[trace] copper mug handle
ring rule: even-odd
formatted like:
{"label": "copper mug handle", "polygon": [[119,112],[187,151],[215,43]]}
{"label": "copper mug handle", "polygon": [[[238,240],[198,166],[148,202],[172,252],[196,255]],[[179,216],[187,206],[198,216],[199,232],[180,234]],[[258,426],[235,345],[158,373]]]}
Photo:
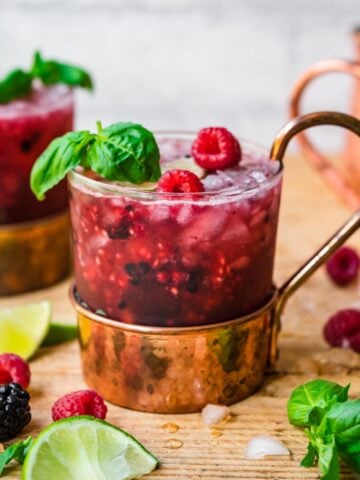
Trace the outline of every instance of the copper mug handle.
{"label": "copper mug handle", "polygon": [[[309,159],[312,164],[321,174],[330,187],[336,190],[340,194],[342,199],[350,208],[354,209],[360,207],[360,194],[356,193],[346,177],[336,168],[331,163],[322,153],[317,150],[306,134],[300,132],[298,139],[300,146]],[[316,63],[299,78],[294,87],[291,94],[289,113],[291,118],[297,118],[300,114],[300,103],[302,95],[306,88],[312,80],[318,77],[331,72],[337,72],[349,74],[353,76],[360,82],[360,62],[350,61],[338,59],[332,59],[321,61]],[[359,108],[356,104],[354,108]]]}
{"label": "copper mug handle", "polygon": [[[269,362],[271,367],[275,363],[277,356],[277,339],[281,324],[281,315],[288,299],[353,233],[360,228],[360,207],[355,212],[342,227],[325,242],[313,256],[309,259],[288,279],[281,286],[277,291],[277,298],[275,303]],[[347,114],[335,112],[318,112],[305,115],[292,120],[279,131],[273,143],[270,155],[270,158],[282,162],[288,145],[292,138],[308,128],[321,125],[333,125],[340,126],[354,133],[360,138],[360,120]]]}

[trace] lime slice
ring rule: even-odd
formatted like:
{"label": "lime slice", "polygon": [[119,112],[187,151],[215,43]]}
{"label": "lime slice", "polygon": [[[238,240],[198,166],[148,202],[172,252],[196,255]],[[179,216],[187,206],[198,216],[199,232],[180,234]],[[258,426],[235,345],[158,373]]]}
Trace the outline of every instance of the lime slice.
{"label": "lime slice", "polygon": [[43,302],[8,308],[0,310],[0,353],[15,353],[26,359],[32,356],[40,346],[48,331],[51,317],[51,307],[49,302],[43,300]]}
{"label": "lime slice", "polygon": [[161,165],[161,170],[162,174],[170,170],[177,169],[187,170],[193,173],[199,177],[197,178],[203,179],[206,175],[206,170],[199,166],[192,157],[183,157],[167,162]]}
{"label": "lime slice", "polygon": [[50,325],[50,326],[46,336],[42,343],[42,346],[52,346],[56,345],[76,339],[78,335],[78,330],[77,326],[68,324],[64,324],[53,322]]}
{"label": "lime slice", "polygon": [[22,471],[22,480],[43,480],[47,479],[66,480],[129,480],[141,477],[155,469],[158,465],[158,460],[134,438],[124,431],[108,423],[90,416],[75,416],[55,422],[41,432],[32,445],[27,455]]}

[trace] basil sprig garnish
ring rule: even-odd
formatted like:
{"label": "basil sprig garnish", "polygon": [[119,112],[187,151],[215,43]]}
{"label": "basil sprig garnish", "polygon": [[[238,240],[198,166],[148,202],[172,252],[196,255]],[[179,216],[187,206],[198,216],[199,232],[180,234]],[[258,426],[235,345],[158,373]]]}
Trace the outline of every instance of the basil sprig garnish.
{"label": "basil sprig garnish", "polygon": [[74,87],[80,87],[93,90],[93,83],[91,77],[88,72],[76,66],[58,62],[54,60],[46,60],[42,57],[40,52],[36,51],[34,55],[32,65],[29,71],[17,68],[8,73],[0,82],[0,103],[7,103],[15,99],[26,95],[31,92],[33,80],[38,79],[45,85],[64,84]]}
{"label": "basil sprig garnish", "polygon": [[340,459],[360,474],[360,399],[354,400],[348,400],[349,385],[345,387],[330,381],[318,379],[299,386],[292,393],[288,403],[288,415],[290,423],[303,428],[309,439],[307,453],[300,464],[305,467],[311,467],[318,464],[322,480],[338,480],[340,473]]}
{"label": "basil sprig garnish", "polygon": [[159,149],[153,134],[142,126],[138,124],[126,123],[118,123],[103,129],[98,121],[98,133],[92,133],[86,131],[70,132],[52,141],[48,147],[36,161],[32,169],[30,180],[31,189],[39,200],[43,200],[46,192],[65,178],[68,172],[78,166],[89,168],[105,179],[116,181],[124,181],[139,184],[146,182],[153,182],[161,178]]}

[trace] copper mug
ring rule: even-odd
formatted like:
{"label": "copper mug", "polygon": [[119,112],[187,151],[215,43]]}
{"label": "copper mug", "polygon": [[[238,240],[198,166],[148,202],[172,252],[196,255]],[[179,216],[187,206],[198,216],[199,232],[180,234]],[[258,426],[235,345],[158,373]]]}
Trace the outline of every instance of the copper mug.
{"label": "copper mug", "polygon": [[[279,288],[273,287],[271,298],[260,308],[250,314],[225,322],[201,326],[173,327],[157,327],[125,323],[107,318],[92,312],[82,306],[77,299],[75,284],[71,287],[70,297],[77,314],[83,371],[86,382],[107,400],[121,406],[142,411],[168,413],[186,413],[199,411],[208,403],[232,404],[250,395],[261,385],[269,366],[273,366],[277,358],[277,339],[281,323],[281,314],[288,298],[348,237],[360,227],[360,208],[310,259]],[[282,162],[289,141],[298,133],[310,127],[326,124],[338,125],[348,129],[360,136],[360,121],[348,115],[334,112],[319,112],[299,117],[286,125],[278,134],[271,149],[270,158]]]}
{"label": "copper mug", "polygon": [[[298,134],[298,141],[301,148],[314,167],[318,170],[330,187],[337,191],[342,200],[352,209],[360,207],[360,139],[348,131],[346,138],[346,143],[341,160],[341,171],[337,168],[314,146],[305,133]],[[331,59],[318,62],[311,66],[297,81],[291,93],[290,106],[289,112],[292,119],[300,115],[300,105],[302,96],[308,85],[315,79],[320,76],[330,73],[345,73],[353,76],[355,81],[351,109],[351,113],[355,118],[360,118],[360,27],[353,31],[353,37],[355,48],[355,57],[354,61],[339,59]]]}

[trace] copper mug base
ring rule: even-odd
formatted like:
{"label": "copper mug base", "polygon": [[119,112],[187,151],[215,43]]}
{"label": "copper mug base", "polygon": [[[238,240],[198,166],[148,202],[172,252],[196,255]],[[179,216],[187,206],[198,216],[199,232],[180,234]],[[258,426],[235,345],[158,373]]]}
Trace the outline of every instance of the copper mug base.
{"label": "copper mug base", "polygon": [[0,295],[10,295],[22,293],[50,286],[64,278],[70,273],[70,240],[68,211],[53,216],[34,221],[0,226]]}

